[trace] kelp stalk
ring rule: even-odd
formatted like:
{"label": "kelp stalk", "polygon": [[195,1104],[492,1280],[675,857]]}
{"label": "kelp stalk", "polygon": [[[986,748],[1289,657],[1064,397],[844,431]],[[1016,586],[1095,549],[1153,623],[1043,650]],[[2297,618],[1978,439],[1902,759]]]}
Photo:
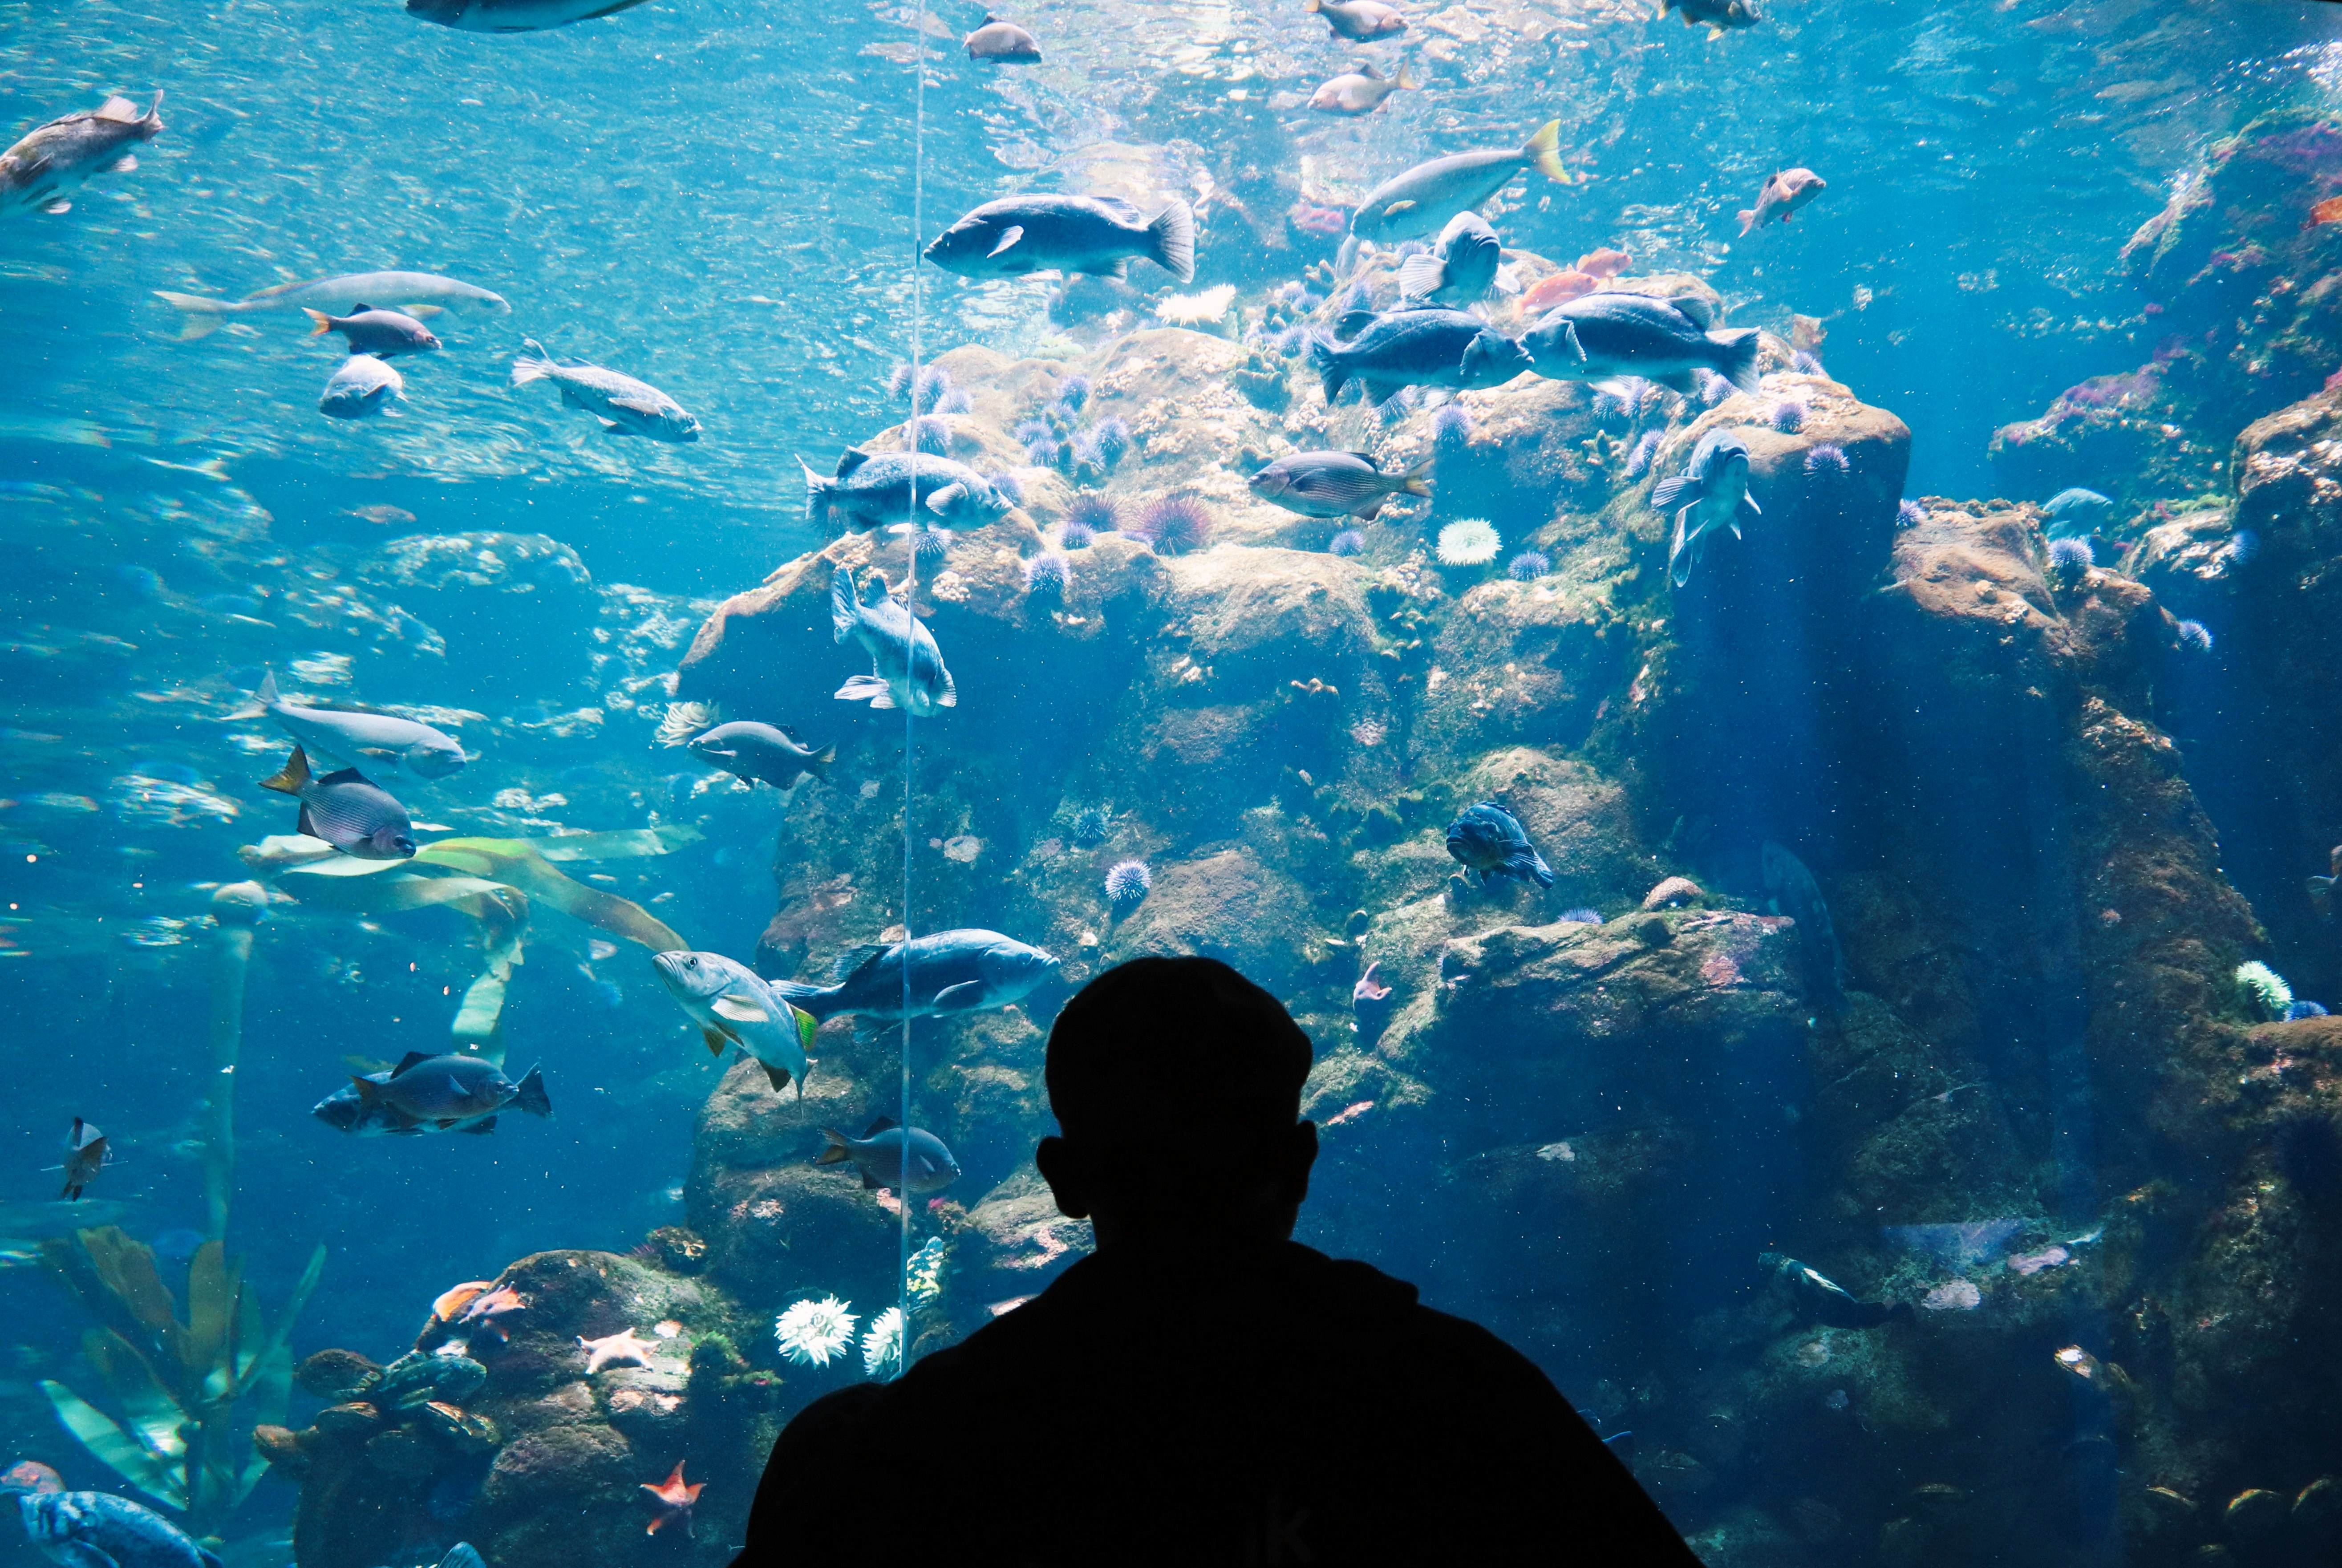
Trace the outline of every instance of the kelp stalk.
{"label": "kelp stalk", "polygon": [[233,1185],[235,1156],[233,1110],[235,1078],[239,1059],[246,976],[254,941],[254,928],[265,915],[268,894],[257,883],[249,881],[225,885],[213,894],[212,907],[216,924],[212,997],[211,1067],[205,1098],[203,1164],[206,1203],[206,1235],[214,1241],[225,1239]]}

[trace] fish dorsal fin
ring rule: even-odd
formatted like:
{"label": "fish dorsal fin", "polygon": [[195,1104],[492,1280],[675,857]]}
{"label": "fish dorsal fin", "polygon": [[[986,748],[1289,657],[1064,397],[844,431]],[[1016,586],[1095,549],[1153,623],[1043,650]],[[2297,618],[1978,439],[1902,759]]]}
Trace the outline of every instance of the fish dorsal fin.
{"label": "fish dorsal fin", "polygon": [[391,1071],[390,1077],[395,1080],[418,1064],[433,1059],[430,1054],[417,1051],[411,1051],[404,1055],[397,1064]]}
{"label": "fish dorsal fin", "polygon": [[856,944],[840,954],[833,965],[833,979],[841,981],[871,966],[889,950],[889,944],[875,943]]}
{"label": "fish dorsal fin", "polygon": [[1134,220],[1142,216],[1140,211],[1131,203],[1122,197],[1108,195],[1093,198],[1099,205],[1108,208],[1119,215]]}
{"label": "fish dorsal fin", "polygon": [[129,99],[117,95],[108,97],[94,113],[94,117],[121,123],[136,123],[144,118],[144,112]]}
{"label": "fish dorsal fin", "polygon": [[1379,314],[1370,309],[1358,309],[1344,313],[1334,325],[1336,335],[1345,338],[1354,337],[1373,325]]}
{"label": "fish dorsal fin", "polygon": [[278,773],[261,782],[261,787],[289,794],[296,794],[310,782],[311,774],[305,750],[296,744],[284,767]]}
{"label": "fish dorsal fin", "polygon": [[895,1129],[898,1124],[891,1117],[882,1114],[874,1119],[862,1135],[865,1141],[874,1137],[884,1132]]}
{"label": "fish dorsal fin", "polygon": [[1378,81],[1383,80],[1373,64],[1367,63],[1359,66],[1357,74],[1370,80]]}
{"label": "fish dorsal fin", "polygon": [[1354,450],[1348,454],[1356,457],[1377,473],[1381,472],[1378,462],[1372,453]]}
{"label": "fish dorsal fin", "polygon": [[350,315],[363,315],[373,311],[375,307],[368,304],[363,303],[357,303],[351,307]]}
{"label": "fish dorsal fin", "polygon": [[322,776],[315,781],[319,789],[351,784],[371,784],[355,766],[338,770]]}
{"label": "fish dorsal fin", "polygon": [[848,448],[840,457],[835,472],[835,477],[844,478],[857,469],[870,458],[870,454],[858,448]]}
{"label": "fish dorsal fin", "polygon": [[1703,332],[1710,330],[1714,323],[1714,308],[1705,297],[1695,295],[1685,295],[1673,298],[1668,303]]}

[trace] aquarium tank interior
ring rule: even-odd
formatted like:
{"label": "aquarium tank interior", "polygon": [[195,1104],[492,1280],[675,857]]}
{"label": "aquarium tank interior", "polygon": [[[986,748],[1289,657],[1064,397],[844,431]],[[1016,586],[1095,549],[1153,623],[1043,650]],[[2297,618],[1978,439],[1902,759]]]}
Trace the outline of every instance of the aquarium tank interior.
{"label": "aquarium tank interior", "polygon": [[[1050,1023],[1091,976],[1142,954],[1217,956],[1274,992],[1315,1043],[1304,1108],[1324,1147],[1297,1239],[1396,1274],[1532,1357],[1715,1568],[2342,1563],[2342,6],[2293,0],[1040,0],[990,15],[973,0],[0,0],[0,1568],[416,1568],[727,1563],[776,1433],[814,1398],[906,1367],[1019,1308],[1094,1245],[1035,1172]],[[73,1505],[132,1543],[95,1561],[50,1529]]]}

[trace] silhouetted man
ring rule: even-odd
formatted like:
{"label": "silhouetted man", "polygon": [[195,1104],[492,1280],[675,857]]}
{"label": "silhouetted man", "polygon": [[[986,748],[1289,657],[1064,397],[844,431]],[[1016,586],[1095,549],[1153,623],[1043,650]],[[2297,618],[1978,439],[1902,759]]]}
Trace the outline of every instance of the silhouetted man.
{"label": "silhouetted man", "polygon": [[1216,960],[1146,958],[1100,974],[1064,1008],[1047,1045],[1046,1086],[1063,1135],[1042,1140],[1036,1159],[1065,1214],[1093,1220],[1097,1247],[1033,1300],[915,1364],[893,1384],[862,1384],[818,1399],[791,1422],[772,1452],[736,1568],[1175,1564],[1456,1565],[1538,1563],[1697,1568],[1676,1533],[1536,1366],[1477,1325],[1417,1305],[1414,1288],[1356,1262],[1335,1262],[1290,1240],[1317,1150],[1316,1126],[1297,1117],[1310,1042],[1275,998]]}

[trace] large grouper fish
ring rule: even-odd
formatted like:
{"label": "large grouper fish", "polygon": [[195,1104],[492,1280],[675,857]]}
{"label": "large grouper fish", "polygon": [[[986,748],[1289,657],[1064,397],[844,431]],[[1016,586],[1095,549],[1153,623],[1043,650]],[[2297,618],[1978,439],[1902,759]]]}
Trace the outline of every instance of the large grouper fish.
{"label": "large grouper fish", "polygon": [[1758,335],[1755,328],[1714,331],[1714,308],[1706,297],[1691,295],[1663,299],[1626,292],[1608,291],[1589,294],[1548,310],[1522,339],[1539,376],[1600,383],[1636,375],[1682,394],[1695,390],[1695,370],[1710,369],[1744,393],[1757,386]]}
{"label": "large grouper fish", "polygon": [[957,704],[956,690],[932,634],[893,593],[884,577],[874,574],[879,596],[865,603],[852,567],[839,567],[832,579],[832,615],[835,641],[842,644],[850,637],[861,644],[873,660],[873,674],[850,677],[834,694],[839,701],[867,702],[874,710],[901,708],[916,717],[926,717]]}
{"label": "large grouper fish", "polygon": [[1338,325],[1356,333],[1347,343],[1331,342],[1321,336],[1312,338],[1308,353],[1329,406],[1353,379],[1363,382],[1368,400],[1379,404],[1409,385],[1426,385],[1454,389],[1484,389],[1498,386],[1533,369],[1531,358],[1519,344],[1502,335],[1480,318],[1465,312],[1427,305],[1376,315],[1354,312]]}
{"label": "large grouper fish", "polygon": [[318,310],[341,315],[368,303],[392,305],[409,316],[423,320],[455,306],[496,314],[510,312],[510,304],[501,295],[459,280],[431,274],[398,271],[380,271],[307,280],[263,289],[235,302],[158,290],[156,295],[185,315],[179,335],[182,341],[202,338],[216,331],[226,319],[254,315]]}
{"label": "large grouper fish", "polygon": [[158,115],[163,95],[158,89],[149,108],[142,115],[133,101],[117,95],[106,98],[97,109],[73,112],[37,126],[0,155],[0,209],[35,210],[56,216],[71,210],[71,194],[95,173],[135,171],[139,161],[129,148],[154,137],[165,128]]}
{"label": "large grouper fish", "polygon": [[1572,182],[1558,155],[1559,120],[1546,122],[1519,148],[1471,151],[1428,160],[1386,181],[1371,191],[1352,217],[1351,229],[1359,238],[1385,242],[1436,234],[1456,214],[1477,207],[1524,169],[1532,167],[1563,185]]}
{"label": "large grouper fish", "polygon": [[1195,224],[1190,207],[1175,198],[1150,218],[1121,198],[1036,194],[1007,197],[982,205],[963,216],[927,247],[924,258],[947,271],[974,278],[1014,277],[1046,270],[1122,278],[1133,259],[1151,260],[1186,285],[1195,275]]}
{"label": "large grouper fish", "polygon": [[983,527],[1011,510],[1011,503],[991,481],[966,465],[937,454],[918,452],[874,454],[850,447],[840,456],[834,477],[823,477],[799,458],[806,486],[806,515],[819,522],[842,512],[850,529],[907,524],[916,505],[946,527]]}
{"label": "large grouper fish", "polygon": [[846,1014],[878,1021],[959,1014],[999,1008],[1024,998],[1057,971],[1059,960],[1049,953],[991,930],[950,929],[889,944],[867,944],[842,954],[833,972],[836,983],[826,987],[782,980],[771,983],[773,994],[818,1020]]}

